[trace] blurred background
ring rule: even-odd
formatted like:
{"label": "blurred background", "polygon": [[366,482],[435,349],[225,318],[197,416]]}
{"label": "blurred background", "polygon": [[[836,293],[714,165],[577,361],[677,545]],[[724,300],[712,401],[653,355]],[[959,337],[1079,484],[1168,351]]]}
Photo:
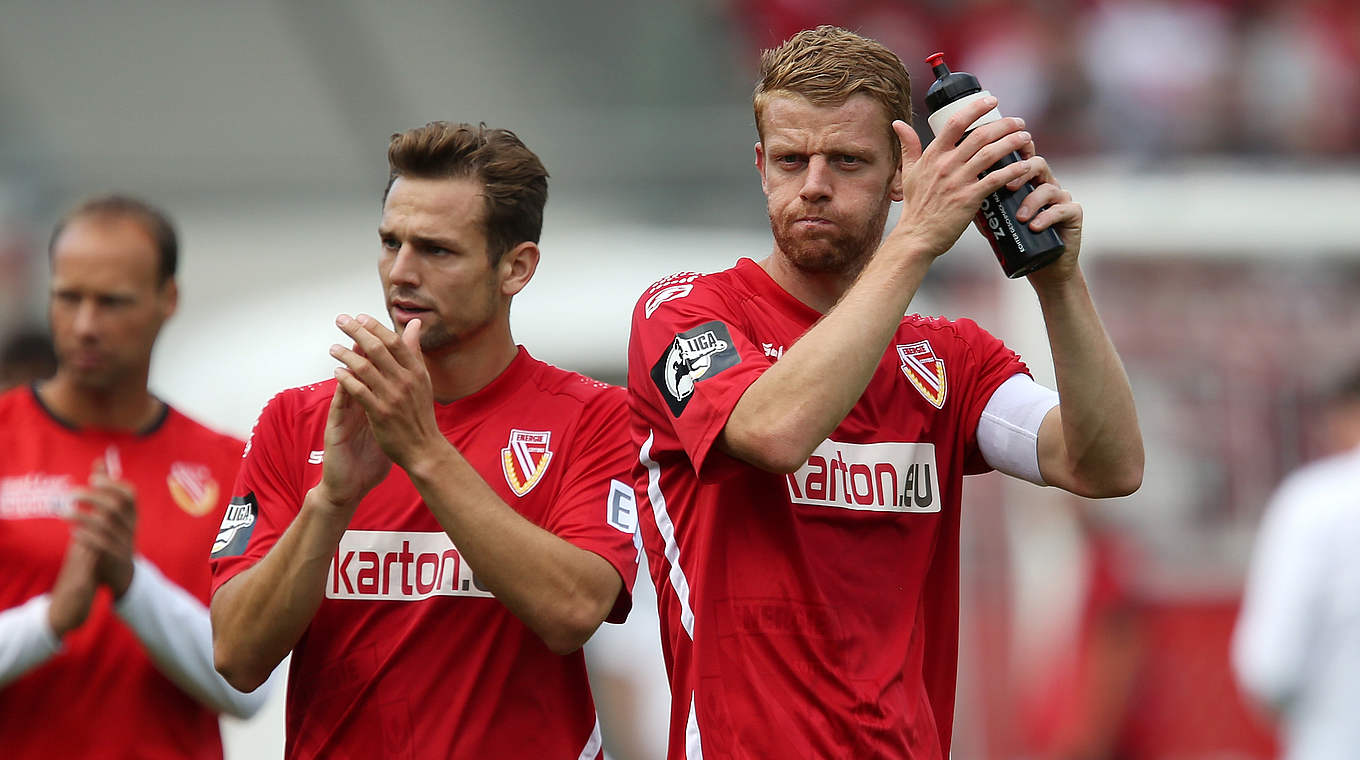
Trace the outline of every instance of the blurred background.
{"label": "blurred background", "polygon": [[[1023,116],[1060,178],[1087,210],[1083,260],[1102,315],[1133,381],[1149,455],[1144,487],[1132,498],[1094,503],[989,474],[965,485],[963,616],[956,758],[1273,758],[1271,728],[1235,688],[1226,653],[1253,535],[1269,492],[1287,470],[1322,454],[1316,390],[1360,358],[1360,238],[1352,228],[1360,203],[1360,6],[1348,0],[929,0],[705,0],[557,2],[550,0],[239,2],[0,0],[0,336],[45,331],[46,237],[59,212],[83,196],[118,189],[166,207],[182,234],[181,311],[162,336],[153,367],[152,389],[187,413],[242,437],[273,392],[330,375],[335,313],[382,310],[375,235],[389,134],[439,118],[513,128],[543,159],[552,175],[539,276],[514,304],[515,336],[540,358],[622,383],[630,307],[648,283],[677,270],[715,271],[771,247],[754,161],[750,96],[758,51],[805,27],[832,22],[884,41],[907,62],[919,100],[932,76],[922,59],[938,49],[1000,98],[1003,113]],[[651,585],[642,573],[630,623],[604,627],[588,647],[608,752],[617,760],[663,757],[667,702]],[[932,270],[913,310],[976,320],[1023,353],[1041,381],[1053,382],[1038,307],[1026,283],[1005,281],[980,236],[970,230]],[[226,725],[229,758],[281,756],[282,694],[261,718]]]}

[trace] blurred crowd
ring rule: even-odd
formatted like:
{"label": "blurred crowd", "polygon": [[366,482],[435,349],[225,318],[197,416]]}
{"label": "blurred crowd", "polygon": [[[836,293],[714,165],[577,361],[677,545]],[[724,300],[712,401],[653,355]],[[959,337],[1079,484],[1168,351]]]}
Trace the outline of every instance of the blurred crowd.
{"label": "blurred crowd", "polygon": [[1317,162],[1356,152],[1360,137],[1360,7],[1354,0],[959,0],[732,0],[754,48],[771,46],[799,29],[833,21],[882,40],[902,55],[913,78],[917,109],[932,75],[923,58],[939,49],[953,69],[970,71],[999,99],[1003,113],[1025,117],[1045,155],[1098,156],[1140,164],[1202,156],[1277,156]]}

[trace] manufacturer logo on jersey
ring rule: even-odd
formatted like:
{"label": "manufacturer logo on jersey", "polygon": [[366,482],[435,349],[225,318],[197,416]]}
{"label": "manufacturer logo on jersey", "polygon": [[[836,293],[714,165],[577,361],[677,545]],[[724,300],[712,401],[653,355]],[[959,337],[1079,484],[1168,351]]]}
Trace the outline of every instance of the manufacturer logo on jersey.
{"label": "manufacturer logo on jersey", "polygon": [[657,309],[665,302],[685,297],[692,291],[693,284],[684,284],[682,285],[673,285],[662,288],[652,295],[646,302],[644,309],[646,318],[650,318]]}
{"label": "manufacturer logo on jersey", "polygon": [[782,345],[777,345],[771,342],[762,342],[761,344],[763,353],[768,357],[776,361],[782,358],[786,348]]}
{"label": "manufacturer logo on jersey", "polygon": [[325,597],[333,599],[353,599],[415,601],[437,596],[492,597],[491,592],[479,586],[474,574],[444,532],[348,531],[344,533],[331,562],[325,588]]}
{"label": "manufacturer logo on jersey", "polygon": [[829,439],[822,442],[799,470],[786,476],[790,499],[792,503],[867,511],[925,513],[940,512],[941,502],[934,445],[929,443],[890,442],[867,444],[840,443]]}
{"label": "manufacturer logo on jersey", "polygon": [[549,447],[550,431],[528,431],[511,429],[507,447],[501,450],[503,471],[508,484],[517,497],[523,497],[540,481],[552,457],[552,452]]}
{"label": "manufacturer logo on jersey", "polygon": [[0,479],[0,519],[15,519],[65,516],[71,513],[73,502],[71,492],[73,485],[69,475],[49,475],[41,473],[32,473]]}
{"label": "manufacturer logo on jersey", "polygon": [[650,318],[661,305],[668,301],[682,298],[690,294],[693,287],[692,283],[701,276],[698,272],[677,272],[651,284],[646,291],[647,299],[644,305],[644,318]]}
{"label": "manufacturer logo on jersey", "polygon": [[937,358],[927,339],[919,342],[896,346],[901,362],[901,371],[928,402],[938,409],[943,407],[947,392],[946,370],[943,360]]}
{"label": "manufacturer logo on jersey", "polygon": [[219,505],[219,486],[208,467],[201,464],[176,462],[171,465],[167,478],[167,484],[174,501],[182,510],[195,517],[205,515]]}
{"label": "manufacturer logo on jersey", "polygon": [[233,497],[226,510],[210,554],[210,558],[222,558],[244,555],[258,516],[258,503],[254,494],[250,492],[243,496]]}
{"label": "manufacturer logo on jersey", "polygon": [[740,358],[726,325],[718,321],[710,321],[690,330],[677,334],[667,350],[651,370],[651,377],[674,416],[679,417],[687,405],[697,382],[716,375],[740,362]]}

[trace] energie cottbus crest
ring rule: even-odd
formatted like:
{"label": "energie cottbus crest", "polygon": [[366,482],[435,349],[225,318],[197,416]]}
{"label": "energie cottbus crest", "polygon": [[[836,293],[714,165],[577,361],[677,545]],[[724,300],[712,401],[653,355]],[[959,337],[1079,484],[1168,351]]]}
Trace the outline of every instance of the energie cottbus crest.
{"label": "energie cottbus crest", "polygon": [[927,339],[914,343],[896,346],[901,362],[901,370],[908,379],[928,402],[938,409],[942,408],[946,397],[947,387],[945,365],[934,353]]}
{"label": "energie cottbus crest", "polygon": [[528,431],[511,429],[507,447],[501,450],[503,470],[507,483],[516,495],[521,497],[528,493],[541,479],[552,457],[552,453],[549,447],[550,431]]}
{"label": "energie cottbus crest", "polygon": [[167,485],[176,504],[183,510],[193,516],[203,516],[218,506],[219,486],[206,465],[182,462],[176,462],[171,465],[167,479]]}

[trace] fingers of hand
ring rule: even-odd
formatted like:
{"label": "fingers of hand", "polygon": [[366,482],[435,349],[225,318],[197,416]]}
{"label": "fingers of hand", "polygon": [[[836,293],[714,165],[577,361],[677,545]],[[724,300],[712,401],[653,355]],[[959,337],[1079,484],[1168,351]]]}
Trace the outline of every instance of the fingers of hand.
{"label": "fingers of hand", "polygon": [[1026,131],[1017,131],[1006,135],[995,141],[983,146],[965,163],[964,168],[968,175],[975,177],[984,173],[992,166],[1013,152],[1018,152],[1020,148],[1031,140],[1030,134]]}
{"label": "fingers of hand", "polygon": [[1027,158],[1031,171],[1025,176],[1009,183],[1007,187],[1012,190],[1016,190],[1027,181],[1037,185],[1045,183],[1058,184],[1046,159],[1041,156],[1034,155]]}
{"label": "fingers of hand", "polygon": [[[337,317],[336,325],[356,343],[352,353],[366,358],[384,374],[394,371],[400,366],[392,354],[390,346],[398,341],[394,333],[371,317],[364,314],[354,317],[343,314]],[[334,349],[331,354],[335,356]]]}
{"label": "fingers of hand", "polygon": [[1003,167],[986,175],[979,180],[974,185],[977,191],[975,203],[979,202],[988,195],[999,190],[1018,178],[1024,178],[1031,170],[1028,161],[1022,160]]}
{"label": "fingers of hand", "polygon": [[[350,396],[343,384],[338,383],[332,399],[328,417],[328,423],[333,423],[338,422],[340,417],[349,406]],[[337,368],[337,373],[342,370]]]}
{"label": "fingers of hand", "polygon": [[397,347],[397,357],[405,366],[412,366],[413,360],[419,360],[423,365],[423,360],[420,348],[420,336],[421,320],[417,318],[409,321],[401,334]]}
{"label": "fingers of hand", "polygon": [[[337,367],[334,371],[334,375],[338,382],[337,395],[344,394],[346,398],[338,402],[337,412],[342,414],[346,411],[351,399],[358,402],[365,410],[370,409],[376,401],[376,397],[370,388],[365,383],[355,376],[351,370],[345,367]],[[337,403],[333,399],[333,404]]]}
{"label": "fingers of hand", "polygon": [[996,106],[997,102],[996,98],[991,96],[983,96],[966,105],[950,117],[932,144],[941,144],[945,146],[954,146],[959,143],[968,127]]}
{"label": "fingers of hand", "polygon": [[1082,217],[1082,211],[1079,204],[1070,202],[1053,205],[1035,215],[1032,219],[1028,220],[1028,224],[1031,229],[1038,231],[1054,226],[1069,227],[1079,224]]}
{"label": "fingers of hand", "polygon": [[381,379],[381,372],[365,354],[360,352],[358,346],[347,348],[338,344],[333,344],[329,350],[329,354],[344,366],[336,370],[347,370],[347,374],[354,376],[366,385],[371,385]]}
{"label": "fingers of hand", "polygon": [[135,493],[130,483],[113,479],[108,476],[96,472],[90,478],[90,490],[108,495],[117,511],[130,514],[135,522]]}
{"label": "fingers of hand", "polygon": [[81,547],[91,552],[98,558],[113,556],[130,555],[131,539],[116,528],[108,516],[91,513],[78,513],[73,520],[74,524],[71,535],[72,540]]}
{"label": "fingers of hand", "polygon": [[[1025,121],[1017,117],[1009,117],[995,120],[974,129],[956,148],[964,158],[970,158],[986,147],[994,144],[1024,130]],[[1008,151],[1003,151],[1001,155],[1012,150],[1018,150],[1027,142],[1032,142],[1027,133],[1023,140],[1011,143]]]}
{"label": "fingers of hand", "polygon": [[[1046,183],[1039,185],[1026,197],[1017,210],[1016,217],[1017,221],[1029,223],[1046,206],[1069,203],[1071,199],[1071,194],[1057,185]],[[1042,229],[1042,227],[1035,227],[1031,222],[1031,229]]]}

